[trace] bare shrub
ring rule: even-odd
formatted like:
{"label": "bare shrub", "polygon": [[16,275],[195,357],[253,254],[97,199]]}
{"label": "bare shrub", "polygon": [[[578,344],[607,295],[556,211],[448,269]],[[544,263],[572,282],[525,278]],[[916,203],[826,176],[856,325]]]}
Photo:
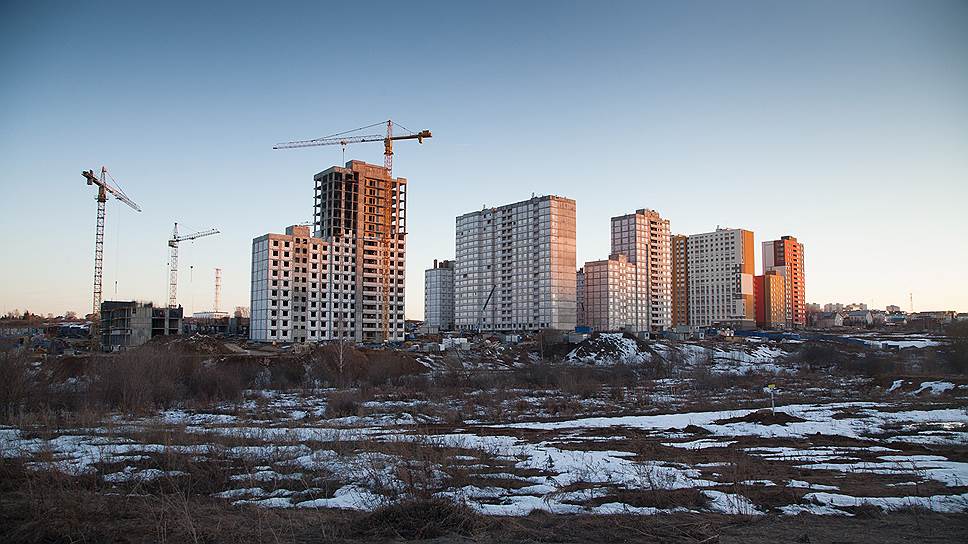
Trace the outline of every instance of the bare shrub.
{"label": "bare shrub", "polygon": [[14,416],[28,410],[30,402],[35,395],[35,385],[29,363],[22,354],[3,353],[0,357],[0,417],[5,421]]}
{"label": "bare shrub", "polygon": [[361,518],[353,525],[354,533],[371,538],[398,538],[408,540],[419,540],[432,539],[454,534],[468,536],[484,528],[484,521],[482,517],[465,505],[442,499],[430,499],[426,500],[409,500],[384,506]]}
{"label": "bare shrub", "polygon": [[363,398],[361,392],[357,390],[344,390],[333,392],[328,394],[325,414],[327,418],[335,418],[360,415]]}

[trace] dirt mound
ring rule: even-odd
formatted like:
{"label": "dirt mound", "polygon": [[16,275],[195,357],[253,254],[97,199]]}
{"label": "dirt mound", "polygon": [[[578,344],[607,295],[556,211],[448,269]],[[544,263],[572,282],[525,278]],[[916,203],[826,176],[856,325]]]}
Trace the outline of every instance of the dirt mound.
{"label": "dirt mound", "polygon": [[[703,436],[712,434],[712,432],[706,429],[693,424],[690,424],[683,428],[682,432],[694,434]],[[671,431],[675,431],[677,429],[671,429]]]}
{"label": "dirt mound", "polygon": [[582,362],[594,364],[634,364],[648,362],[653,358],[645,343],[628,333],[596,333],[596,334],[582,342],[565,357],[566,362]]}
{"label": "dirt mound", "polygon": [[807,420],[779,411],[774,413],[770,410],[760,410],[750,413],[744,416],[718,420],[713,423],[718,424],[744,423],[754,423],[766,425],[785,425],[791,423],[805,422]]}
{"label": "dirt mound", "polygon": [[411,500],[384,506],[366,515],[354,523],[353,532],[360,536],[383,538],[397,538],[405,540],[414,540],[433,539],[449,535],[470,535],[480,530],[485,524],[481,516],[466,506],[442,499]]}
{"label": "dirt mound", "polygon": [[196,335],[179,335],[161,336],[153,338],[147,343],[135,349],[142,350],[162,349],[166,351],[183,355],[206,356],[224,355],[231,354],[236,352],[226,347],[222,340],[213,337],[194,334]]}

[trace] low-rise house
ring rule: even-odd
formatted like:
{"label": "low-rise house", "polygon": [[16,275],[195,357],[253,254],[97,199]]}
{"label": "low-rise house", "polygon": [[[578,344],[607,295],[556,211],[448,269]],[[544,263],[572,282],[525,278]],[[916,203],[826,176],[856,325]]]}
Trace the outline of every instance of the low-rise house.
{"label": "low-rise house", "polygon": [[825,329],[836,328],[844,326],[844,318],[841,312],[830,311],[832,312],[822,312],[817,314],[816,325],[819,328]]}
{"label": "low-rise house", "polygon": [[849,311],[842,321],[845,326],[854,326],[867,327],[873,325],[874,322],[872,314],[869,310],[852,310],[854,311]]}
{"label": "low-rise house", "polygon": [[900,312],[893,312],[895,313],[888,314],[885,319],[885,323],[888,325],[903,325],[907,324],[907,314]]}

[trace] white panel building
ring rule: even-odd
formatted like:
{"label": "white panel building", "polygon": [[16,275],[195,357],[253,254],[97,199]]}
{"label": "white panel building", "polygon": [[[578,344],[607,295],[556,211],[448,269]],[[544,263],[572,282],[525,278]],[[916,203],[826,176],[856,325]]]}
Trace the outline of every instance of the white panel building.
{"label": "white panel building", "polygon": [[443,260],[439,262],[435,259],[433,268],[425,270],[424,297],[424,322],[423,327],[429,332],[453,330],[454,326],[454,261]]}
{"label": "white panel building", "polygon": [[572,330],[576,324],[576,208],[574,200],[552,195],[539,197],[495,208],[489,208],[459,216],[456,220],[455,315],[457,329],[464,330],[503,331],[534,331],[545,329]]}
{"label": "white panel building", "polygon": [[691,235],[687,238],[688,294],[688,305],[689,325],[702,327],[717,324],[746,328],[755,327],[755,310],[753,285],[754,263],[753,232],[747,230],[721,228],[713,232]]}
{"label": "white panel building", "polygon": [[253,341],[295,343],[326,340],[341,337],[353,340],[355,323],[347,306],[349,302],[344,282],[334,281],[334,270],[340,258],[349,252],[349,248],[310,236],[309,226],[289,226],[284,234],[269,233],[253,240],[250,337]]}

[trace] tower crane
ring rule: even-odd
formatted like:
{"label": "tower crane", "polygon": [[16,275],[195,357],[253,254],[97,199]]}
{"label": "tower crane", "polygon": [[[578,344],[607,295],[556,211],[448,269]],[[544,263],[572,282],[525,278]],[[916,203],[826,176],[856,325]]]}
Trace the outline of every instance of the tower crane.
{"label": "tower crane", "polygon": [[396,236],[390,230],[392,212],[391,199],[393,188],[392,166],[393,160],[393,142],[401,140],[416,140],[422,144],[424,139],[433,137],[428,129],[401,135],[393,135],[394,122],[388,119],[385,124],[386,130],[385,135],[376,134],[352,136],[347,136],[347,134],[372,128],[384,123],[379,123],[317,139],[286,142],[274,145],[272,149],[286,149],[332,145],[341,145],[345,152],[346,145],[350,144],[382,141],[384,145],[384,167],[388,176],[383,185],[384,204],[382,208],[382,227],[379,240],[379,254],[382,266],[380,271],[382,320],[383,341],[389,341],[390,283],[390,264],[391,248],[395,243]]}
{"label": "tower crane", "polygon": [[170,249],[169,303],[168,304],[169,308],[177,308],[177,302],[178,257],[178,251],[179,243],[183,241],[188,241],[220,233],[221,232],[214,228],[204,231],[200,231],[185,235],[179,235],[178,230],[178,224],[177,221],[174,225],[172,236],[168,241],[168,245]]}
{"label": "tower crane", "polygon": [[94,317],[92,328],[92,335],[96,342],[101,341],[98,334],[99,322],[98,318],[102,297],[103,248],[107,195],[110,194],[136,211],[141,212],[141,208],[134,202],[120,189],[115,187],[108,183],[107,179],[110,178],[112,182],[117,183],[108,172],[106,167],[102,166],[99,176],[95,175],[93,170],[82,171],[82,175],[87,181],[87,185],[94,185],[98,187],[98,193],[96,199],[98,203],[97,211],[94,276],[93,303],[92,313]]}

